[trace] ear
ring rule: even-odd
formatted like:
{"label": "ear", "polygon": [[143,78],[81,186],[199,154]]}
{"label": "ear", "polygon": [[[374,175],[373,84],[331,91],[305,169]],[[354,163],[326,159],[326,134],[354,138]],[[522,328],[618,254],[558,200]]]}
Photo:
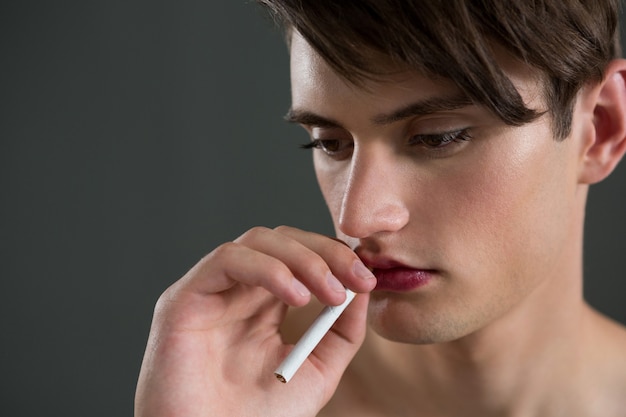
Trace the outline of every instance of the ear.
{"label": "ear", "polygon": [[592,109],[592,128],[583,150],[581,171],[579,179],[581,183],[590,184],[599,182],[606,178],[614,169],[620,161],[626,151],[626,60],[613,60],[607,68],[603,80],[599,83],[594,85],[584,92],[586,104]]}

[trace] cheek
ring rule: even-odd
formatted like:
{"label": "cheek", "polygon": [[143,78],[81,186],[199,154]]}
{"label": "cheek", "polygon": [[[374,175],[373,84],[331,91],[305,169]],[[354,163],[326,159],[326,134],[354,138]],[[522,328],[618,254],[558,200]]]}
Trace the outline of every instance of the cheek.
{"label": "cheek", "polygon": [[325,162],[318,152],[314,152],[313,158],[316,177],[323,197],[331,215],[335,230],[337,230],[337,220],[339,216],[348,174],[344,174],[342,170],[337,169],[333,169]]}
{"label": "cheek", "polygon": [[[466,282],[488,282],[487,276],[498,280],[502,277],[508,277],[509,285],[523,275],[526,282],[528,277],[548,268],[565,240],[571,215],[576,181],[572,181],[572,167],[568,165],[569,142],[556,142],[551,137],[549,125],[532,124],[525,127],[506,129],[479,144],[466,158],[451,158],[448,167],[431,172],[418,163],[404,161],[406,175],[397,179],[403,191],[402,197],[411,211],[411,221],[401,233],[401,238],[409,242],[419,256],[425,256],[455,274],[466,277]],[[318,182],[340,238],[348,239],[338,231],[337,225],[348,177],[348,170],[340,165],[328,164],[315,152],[314,163]]]}
{"label": "cheek", "polygon": [[[547,132],[530,128],[516,128],[516,135],[502,135],[502,142],[483,152],[481,161],[474,166],[465,167],[462,171],[446,179],[447,196],[442,195],[438,203],[441,215],[451,220],[441,222],[441,235],[449,237],[446,248],[457,258],[454,267],[461,265],[465,274],[474,274],[478,278],[509,279],[508,285],[525,285],[545,272],[557,258],[567,236],[569,217],[572,211],[573,198],[571,172],[567,165],[567,145],[553,140]],[[516,282],[522,276],[524,282]]]}

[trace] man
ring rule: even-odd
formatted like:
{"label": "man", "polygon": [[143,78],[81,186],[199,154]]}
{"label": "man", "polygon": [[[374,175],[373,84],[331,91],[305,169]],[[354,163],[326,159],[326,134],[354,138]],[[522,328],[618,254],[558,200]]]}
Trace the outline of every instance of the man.
{"label": "man", "polygon": [[[389,1],[265,1],[286,26],[291,58],[292,107],[287,117],[310,132],[316,173],[340,241],[289,227],[256,228],[211,252],[159,299],[137,391],[135,416],[341,416],[626,416],[626,330],[584,304],[582,293],[582,252],[584,213],[588,187],[609,175],[626,151],[626,61],[617,58],[617,5],[612,1]],[[287,306],[302,307],[314,296],[323,304],[338,305],[346,298],[344,287],[360,293],[289,384],[278,383],[271,374],[292,347],[285,341],[295,326],[303,328],[310,324],[287,314]]]}

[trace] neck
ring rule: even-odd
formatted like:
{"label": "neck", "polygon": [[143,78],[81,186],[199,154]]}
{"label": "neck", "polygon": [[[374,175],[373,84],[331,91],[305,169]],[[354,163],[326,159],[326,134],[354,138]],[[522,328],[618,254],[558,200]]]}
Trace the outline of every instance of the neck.
{"label": "neck", "polygon": [[[438,401],[455,415],[465,408],[465,415],[547,415],[548,408],[561,406],[553,402],[556,398],[553,394],[554,387],[559,387],[559,398],[567,398],[562,394],[574,383],[579,369],[586,311],[577,287],[555,304],[527,303],[512,310],[507,315],[483,329],[456,341],[442,344],[416,347],[423,360],[414,362],[417,379],[431,381],[433,391],[430,395],[441,394]],[[538,298],[542,298],[542,294],[533,294]],[[547,290],[538,288],[539,293]]]}
{"label": "neck", "polygon": [[[423,415],[482,416],[548,415],[551,408],[563,408],[558,399],[568,400],[567,390],[577,384],[576,375],[583,371],[579,367],[585,350],[581,343],[584,338],[587,310],[580,298],[569,295],[569,301],[556,303],[545,309],[536,309],[529,313],[526,306],[517,308],[490,326],[456,341],[439,344],[417,346],[390,342],[373,335],[370,353],[382,359],[381,369],[371,370],[380,384],[380,375],[388,370],[385,385],[408,387],[413,393],[408,396],[398,391],[398,398],[413,398],[416,404],[406,405],[411,410],[428,408]],[[560,387],[555,397],[554,387]],[[396,401],[392,398],[385,399],[389,401]]]}

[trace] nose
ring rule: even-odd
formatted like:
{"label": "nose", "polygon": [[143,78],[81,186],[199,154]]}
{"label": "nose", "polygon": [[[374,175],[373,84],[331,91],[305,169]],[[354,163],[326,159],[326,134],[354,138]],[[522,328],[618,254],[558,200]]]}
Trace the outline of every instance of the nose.
{"label": "nose", "polygon": [[340,231],[348,236],[361,239],[383,232],[394,232],[403,228],[409,222],[409,212],[404,195],[407,191],[403,184],[402,166],[392,152],[385,149],[372,147],[368,149],[355,149],[351,162],[350,170],[342,198],[338,221],[338,227]]}

